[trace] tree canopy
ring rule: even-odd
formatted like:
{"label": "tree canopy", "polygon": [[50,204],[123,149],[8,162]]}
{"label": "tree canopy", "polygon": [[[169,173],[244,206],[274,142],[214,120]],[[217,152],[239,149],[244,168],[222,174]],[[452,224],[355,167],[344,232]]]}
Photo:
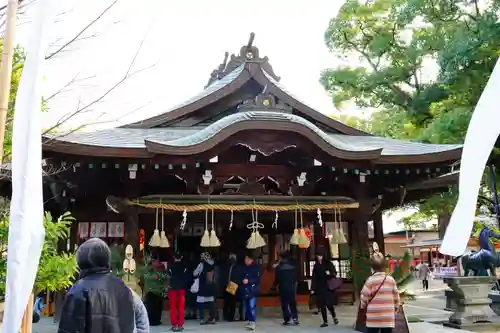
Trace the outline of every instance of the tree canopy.
{"label": "tree canopy", "polygon": [[[498,58],[500,47],[499,1],[459,0],[373,0],[367,1],[347,0],[336,17],[332,18],[324,35],[326,45],[342,62],[338,67],[324,70],[319,81],[331,95],[334,104],[339,107],[346,102],[354,102],[358,107],[375,109],[368,119],[344,116],[339,117],[341,121],[380,136],[431,143],[463,143],[470,117]],[[425,215],[450,212],[456,199],[456,190],[429,199],[420,209]]]}

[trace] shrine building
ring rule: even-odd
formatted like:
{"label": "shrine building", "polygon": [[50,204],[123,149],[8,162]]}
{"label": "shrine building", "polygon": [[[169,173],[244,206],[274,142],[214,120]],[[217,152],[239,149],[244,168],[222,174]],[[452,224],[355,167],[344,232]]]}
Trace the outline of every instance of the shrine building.
{"label": "shrine building", "polygon": [[[295,97],[283,87],[270,62],[253,43],[253,33],[249,41],[234,55],[226,54],[222,63],[212,72],[204,89],[197,95],[166,112],[125,126],[91,132],[76,132],[63,136],[45,137],[43,148],[44,159],[54,168],[64,170],[46,178],[52,197],[50,210],[72,211],[77,221],[72,229],[71,246],[75,246],[88,237],[100,237],[111,243],[131,244],[137,251],[147,250],[155,229],[165,232],[169,246],[158,251],[166,261],[174,250],[196,255],[202,250],[200,242],[206,230],[213,230],[221,244],[212,244],[210,250],[222,261],[230,252],[241,253],[246,250],[247,240],[258,231],[265,242],[255,249],[262,265],[271,271],[280,251],[290,248],[299,262],[300,280],[305,281],[310,277],[316,249],[321,246],[330,249],[329,253],[347,287],[351,280],[351,258],[357,249],[368,249],[370,243],[376,241],[383,250],[384,238],[381,214],[383,210],[427,197],[434,193],[443,191],[458,180],[453,169],[461,155],[461,145],[428,144],[377,137],[348,126],[314,109]],[[295,228],[301,233],[300,245],[296,239],[290,244]],[[270,293],[270,284],[265,280],[260,293]],[[343,300],[349,301],[353,297],[348,291]]]}

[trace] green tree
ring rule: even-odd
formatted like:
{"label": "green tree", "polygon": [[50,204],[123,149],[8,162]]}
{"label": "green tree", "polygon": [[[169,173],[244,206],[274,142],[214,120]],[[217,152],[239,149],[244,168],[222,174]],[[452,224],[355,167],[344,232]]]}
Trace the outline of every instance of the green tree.
{"label": "green tree", "polygon": [[[433,143],[462,143],[464,138],[471,115],[497,60],[500,48],[499,1],[480,2],[475,0],[377,0],[362,2],[356,0],[347,0],[338,13],[331,21],[325,33],[325,42],[332,52],[343,60],[341,66],[323,71],[320,81],[327,91],[331,93],[334,104],[338,106],[344,102],[350,101],[361,107],[376,108],[374,114],[359,127],[379,136]],[[418,214],[440,218],[450,213],[456,201],[456,188],[451,188],[448,192],[436,195],[423,202],[415,203],[421,211],[412,218],[421,218]],[[349,119],[345,119],[346,123],[357,124]],[[433,66],[436,74],[431,76]]]}
{"label": "green tree", "polygon": [[[331,20],[325,35],[325,42],[332,52],[343,60],[343,65],[323,72],[320,80],[326,90],[331,93],[334,104],[339,105],[347,101],[353,101],[360,107],[371,107],[377,110],[371,121],[376,123],[380,117],[390,122],[384,122],[381,129],[378,125],[366,125],[374,134],[434,143],[462,143],[471,114],[483,90],[500,53],[500,29],[498,12],[500,1],[480,2],[476,0],[377,0],[366,2],[348,0],[341,8],[337,16]],[[412,129],[402,136],[399,129]],[[436,75],[432,75],[434,66]]]}

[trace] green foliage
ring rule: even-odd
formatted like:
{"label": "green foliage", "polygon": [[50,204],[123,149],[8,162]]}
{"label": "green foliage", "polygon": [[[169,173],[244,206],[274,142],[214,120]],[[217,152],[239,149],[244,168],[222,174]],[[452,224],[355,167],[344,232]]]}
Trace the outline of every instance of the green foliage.
{"label": "green foliage", "polygon": [[[468,124],[474,108],[486,84],[500,53],[499,1],[482,2],[465,0],[377,0],[369,1],[347,0],[338,13],[331,21],[325,33],[325,42],[332,52],[342,60],[341,66],[323,71],[320,81],[332,97],[334,104],[338,106],[345,102],[354,102],[358,107],[376,109],[369,119],[344,117],[340,120],[350,125],[379,136],[430,143],[448,144],[463,143]],[[456,201],[457,190],[452,188],[449,192],[434,196],[426,202],[411,204],[420,210],[412,219],[449,214]]]}
{"label": "green foliage", "polygon": [[408,299],[413,299],[414,295],[410,293],[407,289],[408,284],[414,280],[414,276],[411,269],[412,257],[408,251],[405,251],[404,255],[399,264],[396,268],[390,275],[395,279],[401,297]]}
{"label": "green foliage", "polygon": [[121,278],[126,274],[123,270],[123,262],[125,258],[125,246],[123,245],[114,245],[110,247],[111,253],[111,265],[112,273],[117,276]]}
{"label": "green foliage", "polygon": [[[411,271],[411,266],[412,258],[409,252],[405,250],[405,253],[399,264],[394,271],[390,274],[395,280],[401,296],[403,296],[408,299],[412,299],[414,297],[406,288],[409,283],[413,281],[414,277]],[[371,275],[370,255],[358,249],[355,254],[352,265],[352,278],[355,289],[359,291],[361,290],[367,278]]]}
{"label": "green foliage", "polygon": [[0,299],[4,299],[3,298],[5,294],[7,269],[7,259],[6,255],[7,253],[8,231],[8,222],[9,220],[8,215],[10,207],[10,202],[4,198],[0,196]]}
{"label": "green foliage", "polygon": [[75,253],[58,253],[57,248],[59,242],[68,238],[71,224],[75,220],[69,212],[66,212],[54,220],[50,213],[46,212],[44,216],[45,237],[37,275],[35,282],[35,289],[39,291],[42,290],[55,291],[62,290],[71,286],[78,272]]}
{"label": "green foliage", "polygon": [[[78,271],[74,253],[58,253],[57,250],[58,241],[68,239],[71,223],[74,220],[70,213],[65,213],[54,221],[50,213],[46,212],[44,216],[44,225],[46,234],[34,287],[35,291],[47,290],[52,291],[60,290],[71,286]],[[6,254],[8,245],[9,203],[6,199],[0,197],[0,247],[2,256],[0,260],[0,297],[5,296],[7,261]]]}
{"label": "green foliage", "polygon": [[336,106],[351,100],[361,107],[376,108],[376,113],[359,127],[377,135],[435,143],[462,143],[471,114],[485,86],[500,53],[499,1],[482,2],[463,0],[375,0],[367,2],[347,0],[338,13],[331,21],[325,33],[325,43],[336,56],[343,60],[342,65],[322,72],[320,81],[331,94]]}
{"label": "green foliage", "polygon": [[[12,129],[14,112],[15,100],[24,64],[25,56],[26,56],[24,51],[21,47],[17,47],[14,49],[13,60],[13,64],[11,76],[11,88],[9,96],[9,100],[7,118],[4,143],[3,145],[4,150],[4,154],[3,161],[9,161],[11,156],[12,138]],[[3,51],[3,39],[0,43],[0,50]]]}
{"label": "green foliage", "polygon": [[352,278],[355,290],[361,291],[366,280],[371,274],[370,256],[367,249],[360,249],[358,248],[355,253],[354,257],[352,261]]}

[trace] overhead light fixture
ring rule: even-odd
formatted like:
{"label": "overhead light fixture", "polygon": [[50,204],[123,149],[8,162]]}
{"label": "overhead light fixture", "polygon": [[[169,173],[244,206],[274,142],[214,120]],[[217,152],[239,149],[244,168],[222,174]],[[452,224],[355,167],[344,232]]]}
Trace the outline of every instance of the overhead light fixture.
{"label": "overhead light fixture", "polygon": [[251,154],[249,160],[251,162],[255,162],[256,160],[256,154]]}
{"label": "overhead light fixture", "polygon": [[218,163],[218,156],[216,156],[212,158],[208,161],[211,163]]}
{"label": "overhead light fixture", "polygon": [[314,160],[314,166],[320,166],[323,164],[321,162],[315,159]]}

